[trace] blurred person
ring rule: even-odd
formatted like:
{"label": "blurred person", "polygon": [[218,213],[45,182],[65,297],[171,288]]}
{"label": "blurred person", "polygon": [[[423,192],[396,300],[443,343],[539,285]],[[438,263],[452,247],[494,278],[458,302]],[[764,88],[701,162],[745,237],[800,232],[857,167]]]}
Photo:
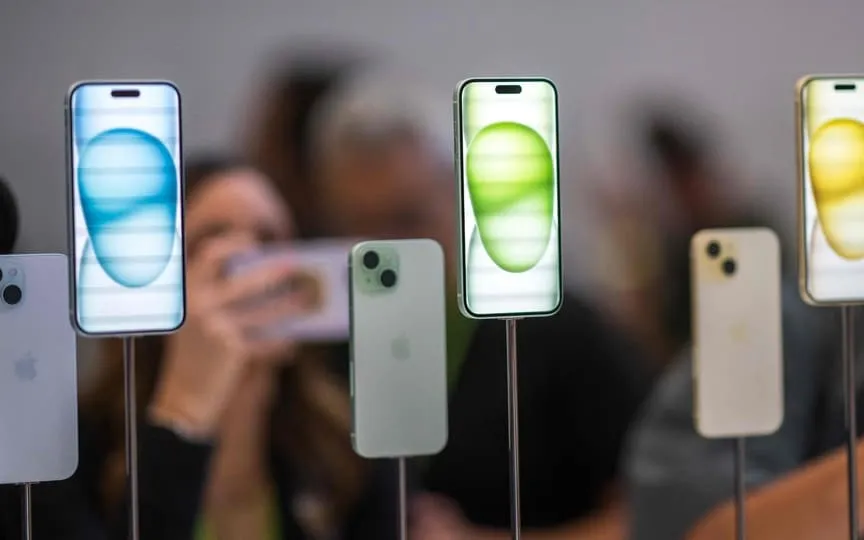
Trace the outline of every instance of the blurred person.
{"label": "blurred person", "polygon": [[[834,450],[844,442],[844,415],[838,328],[839,322],[834,314],[805,305],[798,295],[796,279],[788,278],[783,285],[784,420],[777,434],[747,439],[745,475],[748,489],[748,529],[750,536],[789,540],[847,538],[844,463],[840,450]],[[646,403],[629,441],[625,467],[632,540],[702,540],[733,537],[735,521],[730,499],[733,493],[734,441],[727,439],[705,439],[694,428],[692,382],[692,349],[688,346],[666,370]],[[687,535],[696,526],[697,533]]]}
{"label": "blurred person", "polygon": [[655,353],[662,364],[677,354],[690,340],[690,271],[689,242],[694,233],[706,228],[770,226],[769,220],[759,212],[735,200],[731,193],[733,175],[719,161],[719,148],[716,139],[695,111],[690,111],[681,103],[673,101],[667,104],[648,102],[639,106],[634,130],[636,146],[646,167],[642,173],[650,182],[651,190],[639,200],[604,195],[609,227],[618,232],[612,243],[617,245],[618,257],[628,279],[628,304],[619,309]]}
{"label": "blurred person", "polygon": [[0,177],[0,255],[12,253],[18,236],[19,222],[19,215],[17,202],[10,186],[4,178]]}
{"label": "blurred person", "polygon": [[[447,143],[452,137],[452,122],[444,98],[440,111],[426,110],[421,88],[408,77],[371,60],[330,51],[287,60],[273,71],[250,135],[252,162],[286,189],[286,198],[296,210],[297,230],[302,238],[331,237],[399,238],[430,237],[442,243],[448,260],[448,367],[451,389],[448,445],[441,454],[413,463],[419,486],[411,501],[411,540],[474,540],[510,538],[509,519],[505,335],[502,321],[475,321],[461,317],[455,304],[456,216],[452,154]],[[522,515],[526,539],[623,539],[624,511],[617,489],[619,456],[626,431],[650,383],[636,351],[588,305],[568,294],[558,316],[519,322]]]}
{"label": "blurred person", "polygon": [[[139,428],[140,537],[165,540],[298,539],[393,539],[395,487],[375,479],[389,476],[378,464],[361,460],[350,448],[350,406],[345,384],[328,369],[328,350],[278,340],[267,341],[249,334],[261,325],[304,312],[303,300],[286,293],[251,307],[244,299],[271,291],[294,274],[290,265],[270,266],[231,278],[224,273],[225,264],[233,257],[270,242],[289,242],[296,233],[290,210],[270,180],[242,162],[218,157],[189,161],[186,180],[187,314],[185,324],[175,335],[136,338],[139,411],[144,411]],[[33,487],[34,539],[119,539],[127,537],[125,483],[122,349],[118,340],[107,340],[104,347],[103,370],[94,388],[82,397],[80,467],[69,481]],[[21,537],[16,502],[8,500],[2,529],[12,538]]]}

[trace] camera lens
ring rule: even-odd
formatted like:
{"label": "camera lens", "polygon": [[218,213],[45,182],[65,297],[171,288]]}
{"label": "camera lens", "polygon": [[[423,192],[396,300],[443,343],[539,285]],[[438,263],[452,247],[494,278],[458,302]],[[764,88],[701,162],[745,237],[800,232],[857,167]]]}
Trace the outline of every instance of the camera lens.
{"label": "camera lens", "polygon": [[15,305],[19,303],[22,297],[22,292],[19,286],[14,285],[10,285],[3,290],[2,295],[3,301],[9,305]]}
{"label": "camera lens", "polygon": [[371,270],[375,269],[379,265],[380,259],[378,254],[373,251],[369,251],[364,254],[363,259],[363,264],[367,269]]}
{"label": "camera lens", "polygon": [[720,244],[715,241],[713,241],[708,244],[706,249],[708,256],[712,258],[716,258],[720,254],[721,250]]}
{"label": "camera lens", "polygon": [[382,272],[380,276],[380,281],[383,286],[387,288],[392,288],[396,284],[397,278],[396,274],[393,270],[387,269]]}
{"label": "camera lens", "polygon": [[725,259],[722,264],[722,268],[725,275],[730,276],[734,274],[736,270],[736,262],[732,259]]}

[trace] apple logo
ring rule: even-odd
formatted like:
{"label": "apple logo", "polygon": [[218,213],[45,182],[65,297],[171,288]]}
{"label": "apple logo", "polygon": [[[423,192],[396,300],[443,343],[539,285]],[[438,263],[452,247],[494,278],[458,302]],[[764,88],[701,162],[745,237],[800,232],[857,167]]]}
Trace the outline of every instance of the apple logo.
{"label": "apple logo", "polygon": [[398,360],[404,361],[410,358],[410,340],[403,334],[391,341],[391,352],[393,357]]}
{"label": "apple logo", "polygon": [[29,352],[14,362],[14,368],[15,376],[20,380],[27,381],[31,381],[35,379],[37,375],[36,364],[36,360]]}

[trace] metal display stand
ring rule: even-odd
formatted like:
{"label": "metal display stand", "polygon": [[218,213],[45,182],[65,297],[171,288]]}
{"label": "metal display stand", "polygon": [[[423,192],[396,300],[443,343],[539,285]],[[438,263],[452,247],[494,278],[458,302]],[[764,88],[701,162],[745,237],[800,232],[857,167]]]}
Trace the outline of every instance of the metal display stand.
{"label": "metal display stand", "polygon": [[847,472],[849,511],[849,535],[851,540],[858,540],[859,532],[857,470],[857,416],[856,393],[855,346],[854,315],[854,307],[849,305],[843,305],[841,311],[842,353],[844,388],[844,396],[846,408],[845,415],[847,434]]}
{"label": "metal display stand", "polygon": [[26,483],[22,485],[22,536],[23,540],[32,540],[33,536],[32,529],[32,499],[31,497],[32,483]]}
{"label": "metal display stand", "polygon": [[739,437],[734,440],[735,445],[734,466],[734,491],[736,526],[736,540],[746,540],[746,479],[745,475],[746,451],[746,438]]}
{"label": "metal display stand", "polygon": [[125,451],[128,497],[128,523],[130,540],[139,540],[139,514],[138,491],[138,452],[136,374],[135,349],[135,337],[128,336],[123,338],[124,399],[125,403]]}
{"label": "metal display stand", "polygon": [[408,540],[408,519],[407,496],[407,465],[405,457],[398,457],[398,484],[399,489],[398,500],[399,536],[400,540]]}
{"label": "metal display stand", "polygon": [[521,540],[521,519],[519,437],[518,376],[517,331],[516,332],[517,319],[506,319],[507,381],[508,399],[508,442],[510,473],[510,516],[512,539]]}

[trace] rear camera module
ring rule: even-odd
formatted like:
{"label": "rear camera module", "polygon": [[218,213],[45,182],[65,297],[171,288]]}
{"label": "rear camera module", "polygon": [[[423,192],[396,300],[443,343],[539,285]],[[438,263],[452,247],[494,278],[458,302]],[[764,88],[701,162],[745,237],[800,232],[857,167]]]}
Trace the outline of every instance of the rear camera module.
{"label": "rear camera module", "polygon": [[721,248],[719,244],[715,241],[711,241],[707,246],[706,251],[710,258],[715,258],[719,256],[721,252]]}
{"label": "rear camera module", "polygon": [[382,272],[380,276],[380,284],[386,288],[391,288],[396,285],[397,279],[397,275],[393,270],[387,269]]}
{"label": "rear camera module", "polygon": [[14,285],[10,285],[3,289],[2,294],[2,298],[5,303],[9,305],[17,305],[21,301],[22,295],[22,291],[19,286]]}
{"label": "rear camera module", "polygon": [[732,259],[727,259],[723,261],[722,266],[723,273],[728,276],[733,275],[736,271],[737,266],[735,261]]}
{"label": "rear camera module", "polygon": [[363,256],[363,263],[364,267],[370,270],[377,268],[380,262],[380,258],[378,254],[374,251],[368,251]]}

